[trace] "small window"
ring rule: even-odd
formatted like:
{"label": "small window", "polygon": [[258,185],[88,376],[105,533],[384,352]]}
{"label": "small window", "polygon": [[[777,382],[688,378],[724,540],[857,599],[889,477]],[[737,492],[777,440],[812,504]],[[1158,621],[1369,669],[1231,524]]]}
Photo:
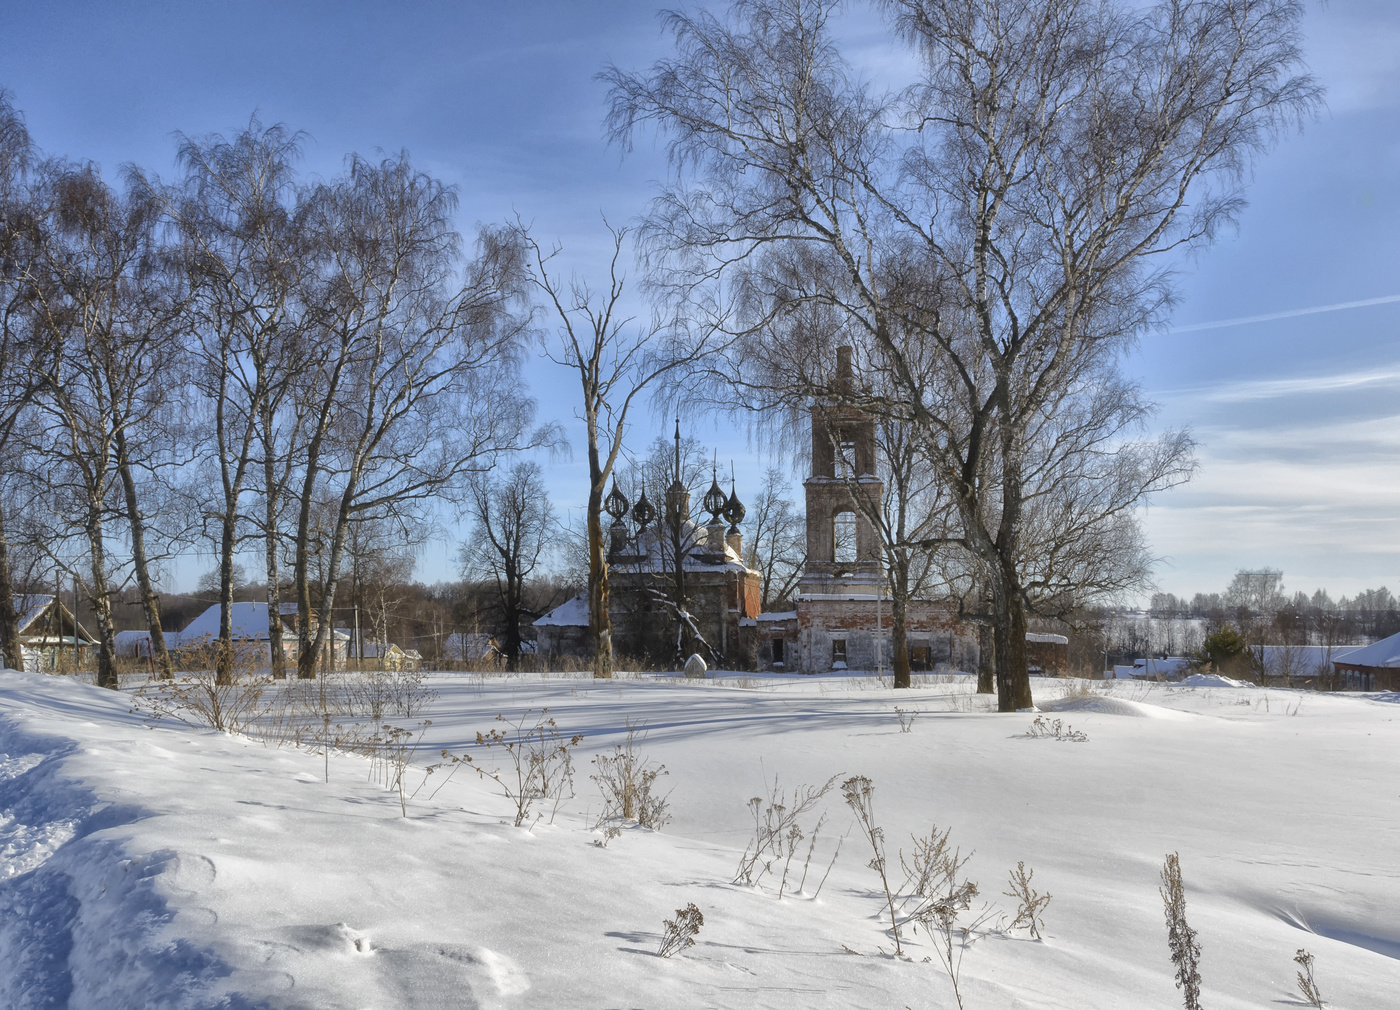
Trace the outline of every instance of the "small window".
{"label": "small window", "polygon": [[926,671],[931,668],[930,646],[926,643],[909,643],[909,661],[911,670]]}
{"label": "small window", "polygon": [[851,564],[857,560],[857,528],[856,517],[853,512],[842,512],[834,516],[833,523],[833,562],[840,564]]}
{"label": "small window", "polygon": [[847,657],[846,640],[842,639],[832,639],[832,656],[833,664],[838,663],[845,664]]}

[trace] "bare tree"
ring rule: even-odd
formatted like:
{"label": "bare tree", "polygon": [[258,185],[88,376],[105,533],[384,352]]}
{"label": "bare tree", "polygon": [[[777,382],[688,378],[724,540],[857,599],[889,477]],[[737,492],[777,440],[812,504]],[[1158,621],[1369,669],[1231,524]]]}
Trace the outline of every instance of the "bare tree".
{"label": "bare tree", "polygon": [[[415,518],[433,501],[460,492],[470,474],[489,467],[502,451],[530,447],[553,437],[551,430],[531,431],[533,405],[519,394],[519,350],[526,323],[510,309],[523,295],[525,268],[514,233],[483,228],[463,277],[455,274],[462,259],[461,240],[451,224],[457,201],[454,190],[413,169],[405,155],[373,163],[352,155],[346,177],[318,187],[309,197],[308,222],[326,250],[307,297],[316,320],[318,353],[305,361],[313,399],[305,429],[294,568],[298,599],[299,677],[313,677],[330,641],[330,627],[348,527],[361,515]],[[311,509],[322,494],[335,502],[325,573],[314,608],[308,576]]]}
{"label": "bare tree", "polygon": [[[361,515],[351,522],[346,531],[342,569],[349,584],[347,597],[356,615],[356,635],[352,643],[358,659],[363,659],[363,649],[367,628],[373,635],[372,640],[387,648],[390,622],[405,586],[411,578],[417,557],[434,529],[426,524],[405,524],[393,518]],[[323,522],[318,523],[318,563],[328,560],[329,533],[333,528],[334,502],[326,501],[321,510]],[[324,583],[324,571],[318,571],[318,582]]]}
{"label": "bare tree", "polygon": [[[204,515],[216,525],[212,534],[221,571],[219,677],[226,679],[231,671],[232,566],[244,537],[244,502],[251,481],[261,475],[262,514],[256,524],[264,545],[272,675],[285,676],[279,586],[279,520],[301,419],[295,394],[306,371],[301,364],[307,319],[301,296],[304,272],[314,268],[316,251],[301,221],[302,199],[294,174],[302,137],[280,125],[265,127],[255,119],[231,139],[218,135],[182,139],[179,156],[184,172],[181,191],[167,199],[183,243],[182,260],[193,296],[187,317],[197,355],[193,385],[205,399],[204,458],[217,473],[217,496],[202,494]],[[283,413],[292,412],[291,423],[283,424]]]}
{"label": "bare tree", "polygon": [[[1031,706],[1025,642],[1029,589],[1022,579],[1028,483],[1038,427],[1099,377],[1134,336],[1164,319],[1171,301],[1168,254],[1206,244],[1236,217],[1247,168],[1286,125],[1312,113],[1320,92],[1300,68],[1298,0],[1164,0],[1149,7],[1078,0],[889,0],[892,27],[919,55],[923,70],[904,92],[878,96],[843,64],[826,22],[837,4],[818,0],[743,0],[724,19],[707,13],[663,15],[678,52],[642,75],[609,68],[611,134],[624,145],[644,121],[666,131],[679,177],[656,202],[646,233],[663,282],[692,306],[737,306],[748,353],[725,370],[736,377],[791,368],[786,386],[832,395],[830,351],[837,342],[857,345],[881,395],[851,398],[855,406],[908,421],[958,510],[957,544],[976,556],[990,588],[1000,709]],[[1180,477],[1190,463],[1179,456],[1167,471]]]}
{"label": "bare tree", "polygon": [[521,648],[521,625],[532,614],[527,605],[527,582],[558,539],[558,527],[538,463],[526,461],[515,464],[503,478],[484,474],[472,483],[470,509],[476,521],[469,540],[462,545],[460,555],[464,579],[478,578],[483,569],[494,578],[503,635],[501,646],[509,670],[517,670]]}
{"label": "bare tree", "polygon": [[42,274],[35,300],[39,322],[59,350],[38,372],[42,385],[37,401],[43,416],[36,447],[56,496],[59,536],[80,531],[86,547],[87,572],[83,578],[99,632],[98,686],[117,688],[112,601],[120,589],[119,558],[113,557],[111,519],[124,514],[129,526],[133,558],[154,652],[167,676],[171,670],[160,629],[159,608],[148,569],[142,508],[135,487],[134,469],[152,462],[151,446],[165,401],[161,367],[170,357],[168,310],[153,290],[163,265],[157,242],[159,207],[138,189],[120,195],[105,184],[92,166],[49,166],[44,188],[47,198]]}
{"label": "bare tree", "polygon": [[[39,232],[29,189],[30,172],[36,154],[22,116],[14,107],[11,93],[0,88],[0,453],[0,480],[14,472],[18,462],[13,451],[15,430],[36,389],[35,377],[27,362],[31,354],[42,353],[36,344],[30,305],[33,293],[34,246]],[[18,616],[15,609],[9,535],[4,508],[0,505],[0,658],[8,668],[23,669],[23,656],[18,633]]]}
{"label": "bare tree", "polygon": [[559,322],[557,340],[545,339],[545,354],[550,360],[575,370],[580,386],[589,475],[589,495],[586,509],[588,565],[588,594],[594,677],[610,678],[614,670],[614,652],[609,608],[608,545],[602,519],[604,498],[623,445],[629,416],[638,399],[675,371],[695,362],[711,349],[706,335],[683,334],[656,318],[645,325],[626,315],[623,297],[627,279],[619,267],[626,230],[605,224],[613,241],[606,291],[596,291],[579,278],[566,285],[550,271],[550,261],[561,251],[557,247],[546,253],[521,225],[518,231],[534,256],[534,282]]}
{"label": "bare tree", "polygon": [[777,468],[770,468],[765,471],[763,482],[748,511],[746,518],[748,528],[746,564],[761,574],[761,606],[766,611],[788,604],[802,572],[805,555],[805,525],[801,514],[790,497],[791,487]]}

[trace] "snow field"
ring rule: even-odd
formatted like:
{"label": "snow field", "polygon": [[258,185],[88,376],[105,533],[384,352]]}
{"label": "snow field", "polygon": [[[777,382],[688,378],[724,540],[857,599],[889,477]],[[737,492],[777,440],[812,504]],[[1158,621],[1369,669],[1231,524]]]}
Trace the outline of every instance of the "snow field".
{"label": "snow field", "polygon": [[[442,749],[497,763],[471,746],[477,733],[546,706],[565,735],[585,734],[575,753],[575,797],[550,824],[513,828],[510,802],[468,770],[434,775],[401,817],[397,795],[368,780],[369,761],[349,754],[322,755],[141,718],[127,697],[59,678],[5,672],[0,690],[0,1005],[11,1007],[953,1007],[952,989],[924,934],[904,936],[907,959],[895,959],[868,844],[851,831],[818,898],[811,897],[852,817],[834,789],[804,894],[784,896],[730,883],[752,828],[748,798],[844,775],[868,775],[894,881],[913,834],[949,826],[985,899],[1011,915],[1006,873],[1024,859],[1039,890],[1052,892],[1043,940],[993,932],[974,939],[962,958],[963,1005],[971,1009],[1177,1007],[1157,885],[1164,852],[1180,851],[1190,919],[1202,942],[1203,1004],[1211,1008],[1299,1006],[1291,957],[1302,946],[1317,956],[1317,980],[1332,1006],[1362,1010],[1400,1005],[1400,699],[1243,688],[1036,682],[1041,709],[1088,735],[1084,743],[1026,737],[1032,715],[994,715],[964,677],[929,678],[897,695],[868,678],[717,676],[708,680],[439,676],[409,790]],[[660,834],[633,827],[601,848],[589,758],[623,740],[628,720],[647,723],[642,753],[667,766],[671,823]],[[691,901],[706,917],[695,946],[668,961],[654,957],[663,920]],[[904,734],[894,707],[919,712]]]}

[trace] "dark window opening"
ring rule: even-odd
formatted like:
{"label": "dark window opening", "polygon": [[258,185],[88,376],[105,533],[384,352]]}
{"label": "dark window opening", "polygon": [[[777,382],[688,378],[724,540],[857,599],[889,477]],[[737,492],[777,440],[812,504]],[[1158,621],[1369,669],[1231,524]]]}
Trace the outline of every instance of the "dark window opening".
{"label": "dark window opening", "polygon": [[833,663],[840,663],[844,665],[847,657],[846,644],[846,640],[842,639],[834,639],[832,642],[832,659]]}
{"label": "dark window opening", "polygon": [[783,665],[785,657],[784,639],[774,639],[771,644],[772,654],[772,661],[774,665]]}
{"label": "dark window opening", "polygon": [[851,564],[857,560],[857,526],[856,517],[853,512],[841,512],[833,517],[833,542],[832,561],[838,564]]}
{"label": "dark window opening", "polygon": [[922,671],[927,671],[931,669],[931,652],[930,647],[927,643],[919,644],[911,643],[909,647],[909,661],[911,670]]}

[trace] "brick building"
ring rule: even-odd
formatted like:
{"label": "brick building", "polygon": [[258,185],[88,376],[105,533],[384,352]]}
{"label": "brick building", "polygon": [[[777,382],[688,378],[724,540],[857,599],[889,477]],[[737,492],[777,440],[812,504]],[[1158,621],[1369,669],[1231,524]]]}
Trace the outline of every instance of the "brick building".
{"label": "brick building", "polygon": [[[609,607],[615,651],[622,657],[658,664],[698,651],[712,664],[738,670],[755,668],[756,619],[760,612],[761,575],[744,564],[740,527],[745,511],[733,488],[727,497],[714,478],[702,501],[702,511],[710,514],[704,526],[692,520],[690,493],[681,479],[681,437],[677,424],[674,480],[666,492],[661,516],[643,492],[633,504],[615,487],[604,505],[613,520],[609,532]],[[587,635],[588,611],[586,596],[572,599],[534,622],[541,653],[588,654],[592,646]]]}
{"label": "brick building", "polygon": [[[811,475],[804,481],[807,554],[793,611],[759,615],[756,656],[758,668],[816,673],[832,670],[888,668],[892,659],[891,604],[882,571],[880,536],[860,505],[879,507],[884,488],[876,466],[876,428],[873,420],[852,407],[818,402],[811,409]],[[912,668],[928,670],[941,663],[965,670],[977,668],[976,632],[940,601],[910,600],[906,618]],[[851,348],[838,348],[837,383],[852,383]]]}

